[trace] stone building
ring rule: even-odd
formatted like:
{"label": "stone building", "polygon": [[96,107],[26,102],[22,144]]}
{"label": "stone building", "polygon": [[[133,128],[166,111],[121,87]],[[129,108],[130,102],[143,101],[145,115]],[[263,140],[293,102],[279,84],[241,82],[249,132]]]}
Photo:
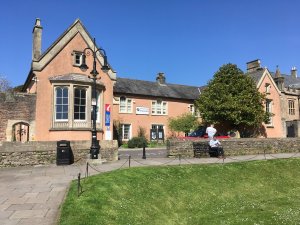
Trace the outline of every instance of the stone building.
{"label": "stone building", "polygon": [[265,110],[273,114],[268,124],[264,124],[265,130],[265,137],[300,137],[300,131],[298,128],[300,124],[299,107],[300,85],[300,78],[297,77],[297,69],[293,67],[290,75],[282,74],[277,66],[276,72],[271,72],[266,68],[262,68],[261,65],[260,60],[255,60],[247,63],[247,74],[252,77],[255,81],[257,85],[258,90],[266,95]]}

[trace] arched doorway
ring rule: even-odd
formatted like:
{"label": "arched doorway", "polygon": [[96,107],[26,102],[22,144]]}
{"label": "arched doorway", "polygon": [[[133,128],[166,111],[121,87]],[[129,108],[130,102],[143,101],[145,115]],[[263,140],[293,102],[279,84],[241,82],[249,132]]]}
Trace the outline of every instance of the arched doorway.
{"label": "arched doorway", "polygon": [[12,138],[13,136],[13,141],[20,142],[25,142],[29,141],[29,124],[24,122],[18,122],[13,125],[13,131]]}

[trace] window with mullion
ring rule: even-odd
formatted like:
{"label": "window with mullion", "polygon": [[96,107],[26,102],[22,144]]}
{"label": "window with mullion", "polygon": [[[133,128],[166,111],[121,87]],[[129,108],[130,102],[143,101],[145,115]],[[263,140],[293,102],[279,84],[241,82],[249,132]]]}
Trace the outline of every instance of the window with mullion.
{"label": "window with mullion", "polygon": [[[265,104],[266,109],[265,107],[266,112],[270,113],[271,114],[272,114],[272,100],[268,99],[266,101],[266,106]],[[272,115],[271,116],[270,114],[269,123],[268,121],[267,125],[272,125],[273,124],[273,120]]]}
{"label": "window with mullion", "polygon": [[68,97],[69,99],[68,87],[56,87],[55,90],[55,120],[68,120],[68,116],[69,102]]}
{"label": "window with mullion", "polygon": [[131,137],[131,125],[129,124],[121,124],[122,130],[122,139],[125,140],[129,140]]}
{"label": "window with mullion", "polygon": [[152,101],[152,114],[155,115],[167,115],[167,103],[163,101]]}
{"label": "window with mullion", "polygon": [[289,115],[295,115],[295,104],[294,100],[290,100],[289,99],[288,104]]}
{"label": "window with mullion", "polygon": [[74,120],[86,120],[86,89],[82,88],[75,88],[74,93]]}
{"label": "window with mullion", "polygon": [[132,100],[128,98],[124,97],[120,97],[120,102],[119,111],[122,113],[131,113],[132,111]]}

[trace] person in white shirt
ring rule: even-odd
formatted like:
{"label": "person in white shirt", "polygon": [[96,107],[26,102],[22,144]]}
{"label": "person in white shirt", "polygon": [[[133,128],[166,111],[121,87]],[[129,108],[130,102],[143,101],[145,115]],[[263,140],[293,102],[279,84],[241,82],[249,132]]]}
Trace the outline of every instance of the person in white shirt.
{"label": "person in white shirt", "polygon": [[209,143],[212,152],[216,152],[219,158],[225,158],[224,155],[224,151],[221,145],[221,144],[214,135],[213,139],[210,140]]}
{"label": "person in white shirt", "polygon": [[216,134],[217,130],[215,129],[213,124],[210,125],[210,126],[206,128],[206,132],[208,135],[209,140],[213,139],[214,135]]}

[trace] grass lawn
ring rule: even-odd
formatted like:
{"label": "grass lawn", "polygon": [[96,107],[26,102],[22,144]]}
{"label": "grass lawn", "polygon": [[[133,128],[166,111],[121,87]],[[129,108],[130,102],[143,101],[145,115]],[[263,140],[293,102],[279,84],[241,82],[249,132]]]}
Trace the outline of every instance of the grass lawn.
{"label": "grass lawn", "polygon": [[300,159],[277,159],[279,160],[257,161],[227,164],[171,166],[165,167],[148,167],[123,169],[90,177],[83,182],[83,193],[77,198],[77,182],[73,182],[61,211],[60,225],[98,225],[102,224],[111,225],[121,225],[125,224],[138,225],[144,224],[159,225],[183,224],[188,225],[217,225],[233,224],[242,225],[247,224],[251,225],[282,224],[289,225],[300,224]]}

